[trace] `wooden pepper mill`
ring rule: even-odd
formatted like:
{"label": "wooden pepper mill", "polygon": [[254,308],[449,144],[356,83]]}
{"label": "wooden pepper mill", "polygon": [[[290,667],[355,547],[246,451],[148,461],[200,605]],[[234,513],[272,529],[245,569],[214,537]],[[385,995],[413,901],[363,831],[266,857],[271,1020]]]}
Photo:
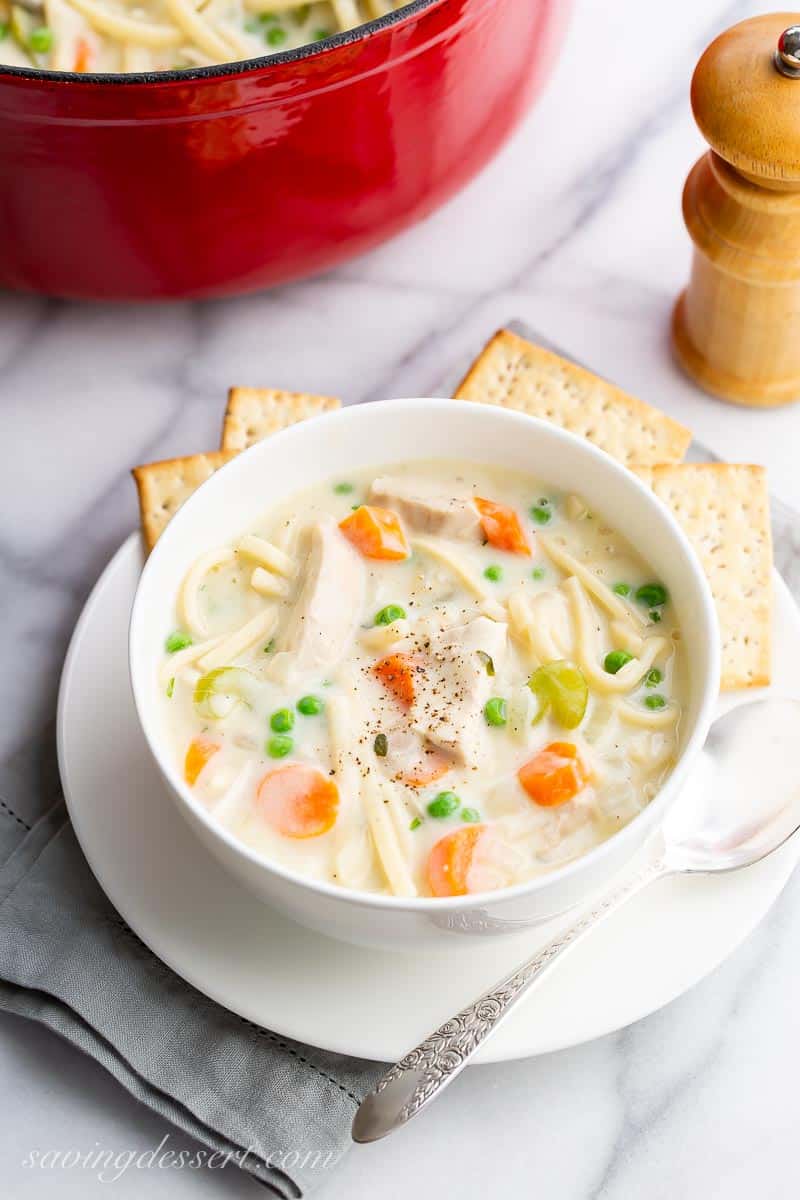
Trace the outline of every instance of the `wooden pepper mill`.
{"label": "wooden pepper mill", "polygon": [[674,350],[682,367],[703,389],[734,403],[755,406],[773,406],[800,399],[800,13],[776,13],[744,21],[722,34],[705,51],[694,73],[690,97],[696,122],[712,149],[696,163],[687,180],[683,196],[684,220],[695,247],[690,283],[675,305],[672,330]]}

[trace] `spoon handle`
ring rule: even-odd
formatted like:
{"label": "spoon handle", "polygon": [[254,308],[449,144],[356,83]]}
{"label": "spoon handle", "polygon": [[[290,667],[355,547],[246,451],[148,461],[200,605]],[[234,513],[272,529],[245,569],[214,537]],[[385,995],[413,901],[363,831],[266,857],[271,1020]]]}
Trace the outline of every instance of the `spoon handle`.
{"label": "spoon handle", "polygon": [[523,964],[455,1016],[449,1019],[387,1071],[361,1103],[353,1121],[352,1135],[355,1142],[370,1142],[381,1138],[410,1121],[451,1083],[521,999],[529,993],[553,964],[575,945],[580,938],[645,887],[666,873],[662,863],[653,860],[599,898],[591,909],[539,950]]}

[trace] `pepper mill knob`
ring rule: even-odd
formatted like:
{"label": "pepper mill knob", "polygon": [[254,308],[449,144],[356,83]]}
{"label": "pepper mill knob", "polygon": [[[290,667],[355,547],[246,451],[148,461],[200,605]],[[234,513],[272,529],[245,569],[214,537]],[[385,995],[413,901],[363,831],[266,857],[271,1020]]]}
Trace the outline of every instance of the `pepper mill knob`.
{"label": "pepper mill knob", "polygon": [[783,31],[779,39],[777,49],[775,53],[775,65],[780,72],[790,78],[800,78],[800,25],[792,25]]}
{"label": "pepper mill knob", "polygon": [[703,389],[732,402],[755,406],[774,406],[800,398],[800,14],[783,12],[743,21],[720,35],[704,52],[692,77],[691,100],[695,119],[710,148],[690,172],[683,194],[683,216],[694,247],[691,277],[673,312],[673,346],[680,365]]}

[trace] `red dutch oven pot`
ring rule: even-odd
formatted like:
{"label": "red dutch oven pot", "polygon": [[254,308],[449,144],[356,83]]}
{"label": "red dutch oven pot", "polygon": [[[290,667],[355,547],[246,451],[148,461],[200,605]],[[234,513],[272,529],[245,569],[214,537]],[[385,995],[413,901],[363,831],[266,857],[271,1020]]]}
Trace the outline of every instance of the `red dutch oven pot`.
{"label": "red dutch oven pot", "polygon": [[313,273],[361,252],[430,213],[479,170],[502,143],[539,90],[554,59],[568,7],[567,0],[417,0],[401,10],[321,44],[243,63],[150,75],[78,75],[0,67],[0,211],[4,233],[0,255],[1,287],[79,298],[150,299],[222,296],[257,289]]}

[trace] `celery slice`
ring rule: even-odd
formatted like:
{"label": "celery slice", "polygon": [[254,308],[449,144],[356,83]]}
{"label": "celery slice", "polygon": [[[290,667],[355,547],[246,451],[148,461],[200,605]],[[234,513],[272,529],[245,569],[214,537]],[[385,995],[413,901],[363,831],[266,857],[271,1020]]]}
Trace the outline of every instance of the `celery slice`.
{"label": "celery slice", "polygon": [[229,716],[240,703],[250,708],[256,679],[250,672],[242,668],[228,666],[215,669],[202,676],[196,683],[193,698],[195,708],[199,715],[208,719],[219,720]]}
{"label": "celery slice", "polygon": [[529,681],[528,685],[539,701],[540,709],[534,720],[534,724],[543,718],[551,708],[558,723],[567,729],[575,729],[581,722],[586,712],[588,701],[588,686],[585,678],[579,667],[565,660],[556,660],[545,664],[534,672]]}

